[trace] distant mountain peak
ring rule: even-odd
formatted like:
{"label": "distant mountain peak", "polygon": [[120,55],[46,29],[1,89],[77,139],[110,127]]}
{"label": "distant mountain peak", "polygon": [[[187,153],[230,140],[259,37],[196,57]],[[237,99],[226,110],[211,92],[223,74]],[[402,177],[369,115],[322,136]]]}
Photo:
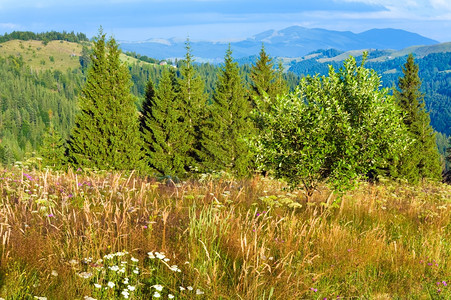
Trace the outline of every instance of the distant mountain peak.
{"label": "distant mountain peak", "polygon": [[[255,35],[247,39],[230,43],[236,58],[246,57],[258,54],[263,42],[267,51],[273,57],[300,57],[319,49],[336,49],[342,51],[362,49],[393,49],[398,50],[413,46],[438,44],[439,42],[417,34],[403,30],[390,28],[380,29],[373,29],[358,33],[347,31],[337,31],[318,28],[309,28],[295,25],[279,30],[268,30]],[[151,39],[145,42],[127,43],[120,44],[125,51],[132,51],[160,59],[171,57],[183,57],[185,53],[185,40],[173,38],[171,39]],[[191,41],[191,47],[194,55],[203,59],[217,60],[222,59],[229,43],[214,41]]]}

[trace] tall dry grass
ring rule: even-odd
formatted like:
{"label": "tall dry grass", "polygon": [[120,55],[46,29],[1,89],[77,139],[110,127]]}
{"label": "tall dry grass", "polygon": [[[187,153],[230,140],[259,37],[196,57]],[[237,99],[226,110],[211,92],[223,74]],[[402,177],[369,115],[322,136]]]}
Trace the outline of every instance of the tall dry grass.
{"label": "tall dry grass", "polygon": [[[108,254],[126,250],[139,260],[140,273],[136,292],[129,296],[136,299],[150,299],[153,295],[152,285],[164,282],[163,299],[172,294],[179,299],[336,299],[366,298],[370,299],[409,298],[451,299],[451,262],[451,187],[437,183],[414,186],[390,182],[373,185],[363,183],[355,190],[343,196],[339,205],[327,205],[330,192],[325,188],[316,192],[311,203],[304,203],[302,194],[285,190],[281,183],[260,177],[239,181],[228,178],[190,181],[180,183],[164,182],[128,173],[24,171],[20,169],[5,170],[0,174],[0,236],[1,240],[0,297],[8,299],[25,299],[39,296],[51,299],[80,299],[95,295],[94,278],[82,278],[84,274],[93,273],[107,263],[98,261]],[[164,252],[171,262],[182,269],[182,273],[173,273],[164,267],[149,266],[148,251]],[[177,289],[188,284],[201,292],[188,294]]]}

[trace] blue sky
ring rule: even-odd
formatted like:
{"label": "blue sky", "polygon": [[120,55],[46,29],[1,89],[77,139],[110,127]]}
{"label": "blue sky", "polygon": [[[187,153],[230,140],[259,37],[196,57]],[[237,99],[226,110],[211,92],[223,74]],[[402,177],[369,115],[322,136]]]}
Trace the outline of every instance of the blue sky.
{"label": "blue sky", "polygon": [[112,35],[119,40],[137,41],[152,38],[169,38],[173,37],[184,39],[188,36],[194,40],[239,40],[269,29],[282,29],[289,26],[296,25],[312,28],[323,28],[333,30],[359,32],[374,28],[396,28],[415,32],[442,42],[451,42],[451,0],[70,0],[0,0],[0,33],[21,30],[40,32],[50,30],[84,32],[90,37],[96,34],[99,26],[103,26],[105,32]]}

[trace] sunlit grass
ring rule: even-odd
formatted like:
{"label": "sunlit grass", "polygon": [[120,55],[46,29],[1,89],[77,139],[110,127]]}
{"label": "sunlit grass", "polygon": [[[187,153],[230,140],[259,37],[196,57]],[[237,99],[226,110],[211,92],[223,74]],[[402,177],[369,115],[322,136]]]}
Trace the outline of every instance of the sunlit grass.
{"label": "sunlit grass", "polygon": [[163,182],[130,174],[71,171],[67,173],[28,171],[17,168],[2,170],[0,176],[0,236],[1,240],[0,297],[7,299],[33,299],[38,296],[53,299],[311,299],[390,298],[451,299],[451,244],[451,186],[426,183],[418,187],[389,182],[372,185],[363,183],[355,190],[346,194],[337,205],[331,205],[330,193],[325,187],[316,192],[311,203],[305,203],[302,193],[285,190],[282,183],[261,177],[240,181],[225,177],[177,183]]}

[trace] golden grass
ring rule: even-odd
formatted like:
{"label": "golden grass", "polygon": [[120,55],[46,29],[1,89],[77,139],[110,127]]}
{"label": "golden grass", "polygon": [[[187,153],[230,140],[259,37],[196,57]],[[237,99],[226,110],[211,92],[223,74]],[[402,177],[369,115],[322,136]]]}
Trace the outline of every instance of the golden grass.
{"label": "golden grass", "polygon": [[[142,270],[137,285],[138,290],[130,297],[136,299],[149,299],[154,291],[151,285],[164,284],[164,297],[173,292],[178,298],[229,299],[335,299],[368,298],[372,299],[417,298],[445,299],[451,295],[448,283],[451,279],[451,187],[439,184],[412,186],[388,182],[376,185],[364,184],[344,196],[340,204],[332,207],[325,204],[330,192],[325,188],[315,194],[311,203],[305,203],[301,194],[284,190],[279,182],[259,177],[241,181],[225,179],[162,183],[133,174],[32,171],[3,170],[0,181],[1,204],[0,209],[1,264],[0,271],[0,297],[17,297],[45,296],[51,299],[78,299],[95,295],[94,281],[80,278],[81,271],[96,273],[96,266],[82,261],[90,257],[95,261],[110,253],[126,250],[139,259]],[[176,276],[166,268],[148,267],[148,251],[163,251],[171,262],[181,267],[182,273]],[[178,291],[178,286],[188,283],[204,292],[201,296]]]}

